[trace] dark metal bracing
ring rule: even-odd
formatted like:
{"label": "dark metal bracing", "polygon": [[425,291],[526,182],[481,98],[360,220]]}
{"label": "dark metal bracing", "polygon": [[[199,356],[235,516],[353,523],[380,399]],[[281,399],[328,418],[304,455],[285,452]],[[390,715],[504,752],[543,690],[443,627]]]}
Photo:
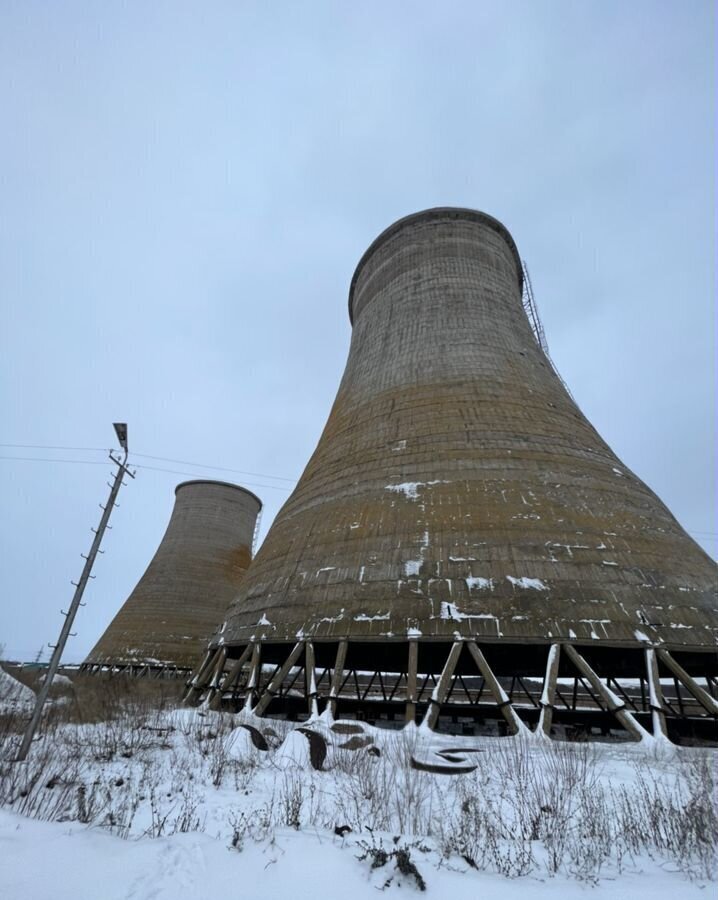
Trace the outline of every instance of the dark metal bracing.
{"label": "dark metal bracing", "polygon": [[186,700],[191,706],[206,702],[213,708],[234,711],[246,709],[258,714],[301,720],[328,711],[333,717],[356,718],[377,723],[423,722],[443,730],[471,733],[487,728],[503,734],[537,730],[548,736],[589,736],[596,733],[634,740],[650,735],[679,742],[718,742],[718,661],[713,654],[690,655],[682,661],[663,650],[649,647],[630,655],[618,648],[553,644],[530,657],[524,675],[515,674],[511,651],[524,648],[464,641],[420,645],[418,641],[397,643],[392,647],[393,667],[384,668],[390,657],[372,659],[367,647],[340,642],[299,641],[292,645],[252,644],[234,650],[234,659],[223,647],[209,652],[187,685]]}
{"label": "dark metal bracing", "polygon": [[191,669],[171,665],[155,666],[141,663],[133,664],[100,664],[84,663],[79,666],[79,671],[84,674],[103,674],[109,676],[125,676],[158,680],[169,679],[186,679],[191,673]]}

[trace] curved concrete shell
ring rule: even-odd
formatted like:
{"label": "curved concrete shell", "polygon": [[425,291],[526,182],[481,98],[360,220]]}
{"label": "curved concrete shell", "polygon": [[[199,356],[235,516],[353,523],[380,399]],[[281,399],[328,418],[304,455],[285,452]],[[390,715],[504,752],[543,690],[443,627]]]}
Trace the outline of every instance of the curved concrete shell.
{"label": "curved concrete shell", "polygon": [[714,669],[717,631],[716,565],[681,527],[658,497],[616,457],[569,395],[537,341],[522,304],[522,265],[513,239],[500,222],[476,210],[440,208],[405,217],[383,232],[364,254],[352,279],[349,301],[353,330],[347,366],[322,436],[296,488],[276,518],[229,611],[223,633],[212,645],[231,659],[259,641],[263,659],[279,663],[297,641],[312,641],[312,658],[332,670],[334,647],[344,646],[346,669],[407,671],[407,643],[419,643],[419,672],[439,674],[454,643],[480,644],[503,676],[544,674],[548,649],[555,644],[584,645],[590,658],[597,647],[612,648],[613,672],[645,672],[645,648],[708,653]]}
{"label": "curved concrete shell", "polygon": [[177,486],[175,505],[165,534],[155,555],[141,579],[85,661],[85,669],[162,667],[192,669],[220,622],[229,603],[235,595],[251,560],[253,535],[262,502],[248,490],[232,484],[214,481],[188,481]]}

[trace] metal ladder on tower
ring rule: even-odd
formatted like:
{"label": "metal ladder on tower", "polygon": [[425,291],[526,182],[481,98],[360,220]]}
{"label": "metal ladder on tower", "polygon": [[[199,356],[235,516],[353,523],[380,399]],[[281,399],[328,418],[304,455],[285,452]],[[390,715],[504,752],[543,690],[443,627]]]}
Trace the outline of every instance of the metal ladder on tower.
{"label": "metal ladder on tower", "polygon": [[558,370],[550,355],[544,328],[539,315],[530,277],[526,262],[522,259],[523,283],[522,304],[537,343],[555,374],[575,404],[576,400]]}

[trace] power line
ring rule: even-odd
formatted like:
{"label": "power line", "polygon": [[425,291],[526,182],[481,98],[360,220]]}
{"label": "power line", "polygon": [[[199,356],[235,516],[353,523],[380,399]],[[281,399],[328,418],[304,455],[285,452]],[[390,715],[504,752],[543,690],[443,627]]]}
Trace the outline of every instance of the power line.
{"label": "power line", "polygon": [[0,459],[4,460],[27,461],[52,462],[59,463],[103,465],[107,465],[106,461],[76,460],[59,458],[37,457],[0,456]]}
{"label": "power line", "polygon": [[[0,460],[23,461],[61,463],[92,465],[106,465],[106,462],[87,460],[76,460],[57,458],[0,456]],[[195,478],[199,478],[203,477],[203,473],[174,470],[142,464],[137,464],[133,468],[187,476]],[[286,491],[291,491],[290,487],[282,485],[262,484],[248,481],[244,484],[253,487],[263,488]]]}
{"label": "power line", "polygon": [[[133,457],[137,457],[191,466],[198,468],[229,472],[257,477],[268,478],[272,480],[286,481],[292,484],[296,483],[296,479],[288,478],[284,476],[277,476],[266,473],[260,473],[227,467],[222,467],[183,460],[133,452]],[[0,443],[0,447],[23,449],[36,449],[97,452],[107,452],[107,448],[40,445],[8,444]],[[11,457],[0,457],[6,459]]]}
{"label": "power line", "polygon": [[[181,471],[168,469],[142,464],[137,464],[135,468],[173,474],[184,475],[197,478],[202,477],[202,473]],[[292,488],[281,485],[261,484],[250,482],[245,482],[245,484],[254,487],[266,488],[285,491],[290,491]]]}
{"label": "power line", "polygon": [[296,479],[287,478],[283,476],[276,476],[263,473],[259,473],[231,468],[208,465],[182,460],[167,458],[140,453],[134,453],[133,456],[150,459],[198,467],[203,468],[249,475],[253,477],[259,477],[285,481],[292,483],[296,483]]}
{"label": "power line", "polygon": [[88,451],[107,452],[108,448],[84,447],[53,446],[51,445],[28,445],[22,444],[0,443],[0,447],[23,449],[36,449],[59,450],[82,451]]}

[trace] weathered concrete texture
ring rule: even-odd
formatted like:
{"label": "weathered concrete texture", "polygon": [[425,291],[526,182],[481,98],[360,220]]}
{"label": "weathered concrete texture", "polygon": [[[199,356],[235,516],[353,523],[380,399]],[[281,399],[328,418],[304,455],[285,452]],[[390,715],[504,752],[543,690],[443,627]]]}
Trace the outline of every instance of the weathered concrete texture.
{"label": "weathered concrete texture", "polygon": [[305,638],[467,638],[548,643],[559,640],[638,646],[650,641],[670,648],[715,649],[718,621],[715,564],[679,525],[664,504],[614,454],[570,398],[536,341],[521,304],[521,264],[513,241],[501,223],[481,213],[457,208],[424,211],[395,223],[370,246],[353,277],[350,299],[353,333],[347,367],[322,437],[294,492],[279,513],[230,610],[220,642],[240,645],[256,637],[277,642]]}
{"label": "weathered concrete texture", "polygon": [[235,485],[212,481],[189,481],[177,486],[175,506],[162,542],[142,578],[85,661],[85,665],[117,666],[141,664],[184,667],[194,666],[238,589],[251,560],[253,533],[262,502],[252,493]]}

